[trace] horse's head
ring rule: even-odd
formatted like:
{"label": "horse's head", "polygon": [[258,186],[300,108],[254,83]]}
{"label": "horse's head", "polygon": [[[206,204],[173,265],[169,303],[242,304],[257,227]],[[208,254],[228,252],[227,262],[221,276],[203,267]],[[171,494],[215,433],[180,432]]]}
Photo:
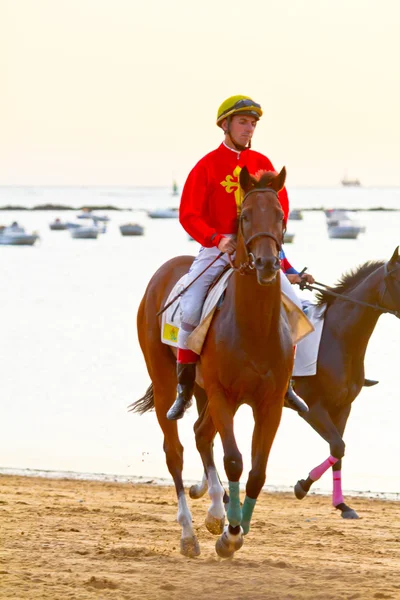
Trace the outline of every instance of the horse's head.
{"label": "horse's head", "polygon": [[240,174],[240,184],[245,194],[239,219],[238,244],[237,252],[238,260],[245,260],[256,271],[258,283],[262,285],[267,285],[273,282],[280,268],[280,261],[279,254],[283,240],[285,226],[284,219],[284,214],[278,198],[278,192],[284,187],[286,172],[284,166],[279,174],[272,172],[263,172],[258,179],[250,175],[246,167],[243,167]]}
{"label": "horse's head", "polygon": [[385,290],[382,299],[382,304],[388,309],[396,312],[398,317],[400,318],[400,266],[399,245],[395,250],[391,258],[384,266],[385,275],[384,276]]}

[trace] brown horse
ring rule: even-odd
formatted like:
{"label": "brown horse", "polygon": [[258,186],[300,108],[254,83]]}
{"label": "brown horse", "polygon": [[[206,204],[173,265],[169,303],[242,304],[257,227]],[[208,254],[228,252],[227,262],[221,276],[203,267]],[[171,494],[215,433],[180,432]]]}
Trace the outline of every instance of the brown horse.
{"label": "brown horse", "polygon": [[304,498],[314,482],[331,467],[333,472],[333,490],[332,505],[340,511],[342,518],[353,519],[358,518],[357,513],[344,502],[341,484],[341,470],[345,447],[343,436],[345,428],[351,409],[352,403],[359,394],[364,384],[364,359],[368,343],[381,314],[390,313],[400,318],[400,260],[398,246],[388,262],[368,262],[357,269],[343,276],[337,287],[319,292],[318,304],[327,304],[326,313],[318,355],[317,372],[315,376],[295,377],[296,390],[309,406],[309,412],[301,415],[330,445],[330,457],[311,470],[307,478],[299,480],[295,486],[295,494],[298,499]]}
{"label": "brown horse", "polygon": [[[345,453],[344,430],[351,411],[352,403],[359,394],[363,386],[374,385],[364,378],[364,359],[368,343],[381,314],[388,313],[400,318],[400,261],[398,246],[389,261],[367,262],[356,269],[342,276],[341,280],[336,287],[320,290],[318,294],[318,305],[327,304],[317,363],[317,374],[313,376],[294,377],[296,390],[309,406],[309,411],[300,415],[329,444],[330,456],[323,462],[311,470],[307,478],[299,480],[294,487],[296,498],[304,499],[311,487],[328,469],[332,467],[333,481],[332,503],[344,519],[358,519],[358,513],[345,503],[342,491],[341,478],[342,460]],[[199,498],[207,491],[208,481],[204,475],[202,482],[191,487],[190,494],[192,498]],[[201,411],[208,399],[204,397],[197,402]],[[318,289],[314,286],[305,285],[309,289]]]}
{"label": "brown horse", "polygon": [[[215,544],[220,557],[230,557],[243,543],[243,535],[249,531],[252,513],[258,496],[265,482],[267,461],[280,420],[285,395],[293,365],[293,349],[290,328],[281,306],[280,271],[279,255],[284,232],[283,212],[278,199],[278,191],[283,188],[286,175],[285,168],[278,174],[266,173],[257,182],[244,167],[240,175],[240,184],[245,193],[238,225],[236,264],[240,264],[231,277],[222,306],[216,313],[203,348],[197,379],[204,391],[197,386],[195,396],[202,401],[203,409],[195,426],[196,443],[203,462],[212,503],[206,521],[207,529],[216,534],[224,533]],[[175,399],[177,383],[175,357],[170,347],[161,343],[160,320],[155,314],[163,307],[174,284],[189,268],[193,257],[181,256],[166,262],[152,277],[139,308],[137,319],[139,339],[152,384],[143,397],[132,405],[132,410],[142,413],[154,407],[164,435],[164,448],[168,468],[174,481],[178,500],[178,521],[182,527],[181,552],[188,557],[198,555],[200,551],[192,526],[192,518],[186,501],[182,479],[183,449],[178,436],[177,423],[166,418],[166,414]],[[243,468],[242,456],[237,446],[234,434],[234,415],[243,402],[252,407],[255,422],[252,443],[252,467],[246,485],[246,496],[242,508],[239,496],[239,482]],[[229,482],[228,527],[224,529],[224,493],[215,468],[213,457],[213,441],[217,431],[223,444],[225,471]]]}

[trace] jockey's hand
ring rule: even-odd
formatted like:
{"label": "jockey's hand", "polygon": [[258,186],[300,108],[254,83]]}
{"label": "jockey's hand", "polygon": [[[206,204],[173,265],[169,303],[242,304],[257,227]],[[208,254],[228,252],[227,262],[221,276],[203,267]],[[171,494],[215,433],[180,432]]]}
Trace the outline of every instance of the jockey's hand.
{"label": "jockey's hand", "polygon": [[218,245],[218,249],[222,252],[226,253],[231,254],[236,250],[236,240],[231,238],[226,237],[222,237]]}
{"label": "jockey's hand", "polygon": [[286,276],[292,285],[300,283],[302,281],[301,277],[297,274],[286,274]]}
{"label": "jockey's hand", "polygon": [[300,280],[305,281],[309,284],[313,284],[315,281],[314,277],[311,274],[307,273],[303,273]]}
{"label": "jockey's hand", "polygon": [[286,274],[287,277],[292,285],[295,284],[300,284],[301,282],[305,282],[309,284],[311,284],[315,282],[315,281],[314,277],[310,274],[306,273],[304,273],[300,276],[299,274]]}

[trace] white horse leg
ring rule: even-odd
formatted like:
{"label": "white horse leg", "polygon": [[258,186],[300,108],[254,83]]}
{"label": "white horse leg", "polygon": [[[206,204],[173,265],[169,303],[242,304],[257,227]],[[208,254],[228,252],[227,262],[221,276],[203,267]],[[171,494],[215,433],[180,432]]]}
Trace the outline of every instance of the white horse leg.
{"label": "white horse leg", "polygon": [[208,482],[208,490],[211,502],[205,521],[208,531],[215,535],[219,535],[223,532],[225,517],[225,513],[223,501],[224,493],[224,489],[221,485],[217,471],[214,467],[209,467],[207,480]]}
{"label": "white horse leg", "polygon": [[181,491],[178,497],[178,509],[177,520],[182,528],[182,534],[180,544],[180,550],[183,555],[193,558],[194,557],[200,555],[200,547],[196,536],[194,533],[192,523],[192,516],[187,504],[185,493]]}
{"label": "white horse leg", "polygon": [[205,472],[203,472],[203,475],[202,480],[199,484],[195,484],[191,486],[189,492],[190,498],[194,499],[198,499],[202,497],[206,492],[208,488],[208,483],[207,476]]}

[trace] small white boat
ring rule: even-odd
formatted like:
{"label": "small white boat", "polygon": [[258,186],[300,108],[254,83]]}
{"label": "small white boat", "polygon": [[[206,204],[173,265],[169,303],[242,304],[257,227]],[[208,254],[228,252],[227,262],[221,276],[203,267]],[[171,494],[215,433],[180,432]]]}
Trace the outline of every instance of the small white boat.
{"label": "small white boat", "polygon": [[336,223],[336,224],[328,226],[328,234],[329,238],[334,239],[356,239],[361,231],[361,227],[355,224],[350,221],[343,220]]}
{"label": "small white boat", "polygon": [[177,208],[167,208],[165,209],[156,209],[147,211],[148,216],[151,218],[178,218],[179,216],[179,209]]}
{"label": "small white boat", "polygon": [[120,228],[120,231],[123,236],[140,236],[144,234],[144,227],[139,224],[135,223],[128,223],[126,224],[120,225],[119,230]]}
{"label": "small white boat", "polygon": [[303,215],[301,210],[299,209],[294,209],[290,211],[288,219],[291,220],[303,220]]}
{"label": "small white boat", "polygon": [[325,211],[329,238],[334,239],[356,239],[361,232],[365,232],[365,226],[361,226],[358,222],[354,220],[349,211],[332,209]]}
{"label": "small white boat", "polygon": [[95,223],[96,221],[103,222],[107,222],[111,219],[108,216],[104,215],[97,215],[93,213],[90,209],[83,209],[82,213],[78,214],[77,217],[79,219],[92,219]]}
{"label": "small white boat", "polygon": [[294,233],[286,231],[284,235],[284,243],[293,243],[295,235]]}
{"label": "small white boat", "polygon": [[67,223],[62,221],[58,218],[56,218],[53,222],[49,224],[50,230],[64,230],[68,228],[68,224]]}
{"label": "small white boat", "polygon": [[70,233],[72,238],[77,239],[97,239],[99,232],[98,226],[79,226],[77,227],[70,228]]}
{"label": "small white boat", "polygon": [[11,225],[12,226],[0,228],[0,245],[26,245],[31,246],[39,239],[39,235],[35,232],[28,234],[23,227],[20,227],[16,222]]}

